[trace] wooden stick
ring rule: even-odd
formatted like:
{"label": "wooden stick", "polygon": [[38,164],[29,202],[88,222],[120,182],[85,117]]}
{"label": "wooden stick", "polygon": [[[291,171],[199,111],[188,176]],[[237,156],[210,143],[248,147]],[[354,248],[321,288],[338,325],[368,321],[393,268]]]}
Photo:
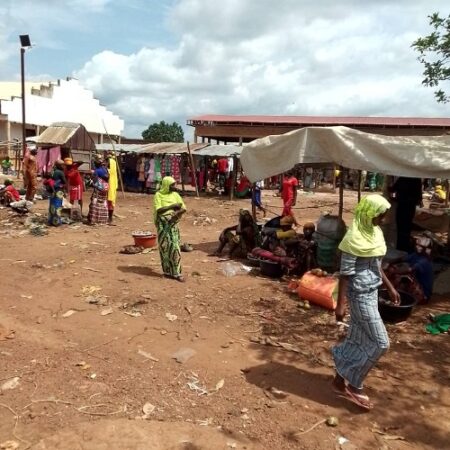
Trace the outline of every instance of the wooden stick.
{"label": "wooden stick", "polygon": [[189,159],[193,176],[195,187],[196,193],[196,197],[199,198],[199,192],[196,174],[194,162],[190,147],[189,141],[187,141],[187,147],[189,155]]}
{"label": "wooden stick", "polygon": [[362,175],[362,171],[360,170],[358,170],[358,203],[360,202],[361,198],[361,187]]}
{"label": "wooden stick", "polygon": [[339,178],[339,218],[342,219],[343,213],[343,209],[344,189],[344,171],[342,166],[339,166],[340,173]]}
{"label": "wooden stick", "polygon": [[256,183],[252,183],[251,189],[252,215],[254,221],[256,222],[257,218],[256,213],[256,204],[255,199]]}

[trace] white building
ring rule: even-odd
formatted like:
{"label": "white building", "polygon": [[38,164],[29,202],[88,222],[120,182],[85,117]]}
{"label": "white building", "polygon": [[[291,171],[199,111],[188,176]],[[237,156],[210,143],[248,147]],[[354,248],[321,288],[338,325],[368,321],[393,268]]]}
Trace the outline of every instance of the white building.
{"label": "white building", "polygon": [[[71,122],[83,124],[96,143],[104,143],[104,137],[107,133],[112,136],[120,136],[124,128],[124,121],[100,104],[99,100],[95,98],[93,92],[81,86],[77,79],[70,79],[47,83],[26,83],[25,93],[26,111],[26,136],[33,136],[38,135],[53,122]],[[0,140],[3,144],[0,148],[0,153],[6,154],[6,149],[12,150],[11,146],[5,148],[5,144],[22,140],[22,109],[21,86],[20,82],[0,82]]]}

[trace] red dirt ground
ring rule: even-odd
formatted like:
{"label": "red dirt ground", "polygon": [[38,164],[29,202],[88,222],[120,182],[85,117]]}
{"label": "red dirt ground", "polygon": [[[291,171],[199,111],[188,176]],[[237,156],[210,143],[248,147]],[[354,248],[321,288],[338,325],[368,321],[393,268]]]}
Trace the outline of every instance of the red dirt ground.
{"label": "red dirt ground", "polygon": [[[339,337],[333,314],[313,306],[308,310],[298,307],[296,298],[286,292],[286,283],[252,275],[223,276],[222,263],[207,254],[214,250],[220,230],[235,222],[239,208],[250,205],[248,200],[228,202],[215,198],[187,198],[188,213],[180,224],[183,240],[194,245],[194,252],[183,254],[183,267],[188,280],[184,284],[162,278],[157,250],[147,254],[125,255],[118,252],[125,245],[132,244],[131,231],[151,228],[151,196],[127,193],[124,200],[119,194],[115,227],[63,226],[42,237],[31,236],[5,209],[0,210],[0,266],[1,274],[0,309],[0,385],[18,376],[19,385],[14,389],[0,391],[0,443],[11,440],[21,444],[19,448],[60,449],[280,449],[441,449],[449,447],[449,358],[448,335],[430,336],[424,330],[427,313],[448,311],[448,298],[436,297],[425,307],[418,307],[408,323],[387,326],[393,347],[367,379],[368,393],[376,404],[374,411],[365,414],[333,393],[330,384],[333,373],[330,348]],[[298,221],[316,220],[323,209],[337,200],[334,194],[299,195]],[[296,352],[252,342],[265,335],[300,348]],[[83,287],[98,287],[107,305],[87,304]],[[182,365],[170,357],[181,348],[191,348],[197,353]],[[337,428],[321,423],[305,434],[299,434],[331,415],[340,419]],[[265,199],[271,209],[279,212],[280,200],[265,191]],[[192,224],[203,214],[214,220],[204,226]],[[142,407],[148,402],[156,408],[143,420]],[[355,194],[346,194],[346,208],[355,204]],[[135,302],[140,317],[127,315]],[[46,202],[40,201],[35,210],[45,214]],[[200,396],[193,385],[204,387],[209,394]],[[109,306],[114,311],[108,315],[100,315]],[[178,316],[171,322],[166,314]],[[74,314],[63,317],[71,309]]]}

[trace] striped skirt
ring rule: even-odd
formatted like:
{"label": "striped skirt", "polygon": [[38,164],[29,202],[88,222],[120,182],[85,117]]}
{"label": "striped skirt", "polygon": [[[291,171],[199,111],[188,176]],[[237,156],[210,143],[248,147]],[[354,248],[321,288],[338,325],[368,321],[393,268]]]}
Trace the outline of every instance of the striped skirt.
{"label": "striped skirt", "polygon": [[382,355],[387,352],[389,345],[389,340],[386,329],[378,311],[378,289],[374,289],[368,292],[361,292],[355,291],[350,285],[347,297],[350,308],[351,321],[348,333],[344,341],[332,349],[332,352],[335,363],[337,373],[347,381],[352,386],[359,389],[363,388],[363,382],[369,372],[375,365]]}

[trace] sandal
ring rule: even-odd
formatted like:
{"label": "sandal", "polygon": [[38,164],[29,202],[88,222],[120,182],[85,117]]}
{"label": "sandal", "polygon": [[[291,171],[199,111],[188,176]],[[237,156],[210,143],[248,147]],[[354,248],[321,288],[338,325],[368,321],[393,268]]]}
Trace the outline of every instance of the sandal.
{"label": "sandal", "polygon": [[371,403],[369,398],[367,395],[360,393],[355,392],[346,387],[344,392],[340,395],[344,398],[350,401],[358,406],[363,409],[367,411],[371,410],[373,408],[373,404]]}

